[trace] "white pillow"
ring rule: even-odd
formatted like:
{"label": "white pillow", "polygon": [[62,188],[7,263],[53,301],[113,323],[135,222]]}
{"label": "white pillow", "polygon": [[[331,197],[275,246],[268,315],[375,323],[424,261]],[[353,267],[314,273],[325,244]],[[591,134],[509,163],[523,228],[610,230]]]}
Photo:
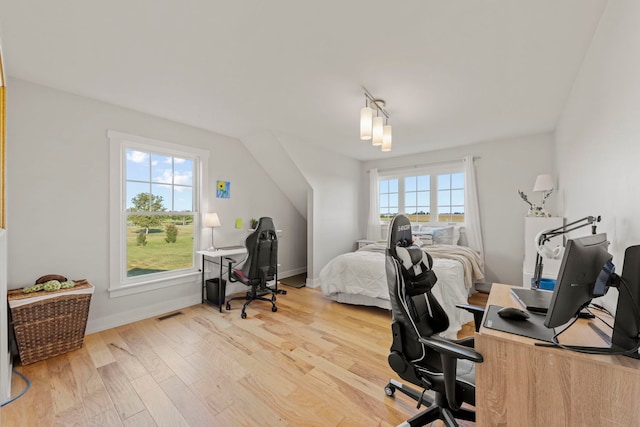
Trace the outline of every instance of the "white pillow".
{"label": "white pillow", "polygon": [[459,237],[459,230],[456,230],[452,224],[451,226],[439,227],[425,227],[421,228],[421,234],[432,234],[433,244],[439,244],[456,245],[458,241]]}
{"label": "white pillow", "polygon": [[433,244],[433,236],[430,234],[421,233],[417,234],[414,234],[414,244],[420,246],[418,247],[424,246],[428,246]]}

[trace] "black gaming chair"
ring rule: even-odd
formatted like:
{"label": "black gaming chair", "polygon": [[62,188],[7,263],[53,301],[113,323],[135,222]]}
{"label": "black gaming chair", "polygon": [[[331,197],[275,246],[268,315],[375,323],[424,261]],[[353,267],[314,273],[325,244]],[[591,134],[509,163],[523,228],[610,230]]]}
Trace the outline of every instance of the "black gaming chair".
{"label": "black gaming chair", "polygon": [[[266,301],[271,303],[273,312],[277,311],[276,300],[276,294],[286,294],[285,290],[278,290],[277,271],[277,263],[278,241],[275,228],[272,219],[268,217],[261,217],[255,230],[244,240],[248,255],[241,269],[233,269],[233,260],[229,260],[229,282],[240,282],[252,288],[244,296],[231,298],[226,302],[226,309],[231,310],[230,302],[239,299],[246,300],[242,308],[241,317],[246,319],[246,308],[254,300]],[[267,282],[272,281],[276,282],[274,286],[268,286]],[[270,294],[269,298],[265,297]]]}
{"label": "black gaming chair", "polygon": [[[386,258],[386,272],[393,318],[392,323],[393,340],[388,359],[391,368],[403,379],[423,389],[422,393],[392,379],[385,388],[386,395],[393,396],[396,389],[416,400],[419,408],[423,404],[429,407],[405,422],[403,426],[421,426],[439,419],[443,420],[447,426],[457,426],[456,418],[475,422],[475,412],[461,407],[463,401],[475,407],[475,375],[474,362],[482,362],[484,358],[474,350],[472,337],[460,340],[451,340],[438,336],[449,327],[448,317],[430,290],[438,280],[432,269],[432,257],[416,246],[412,246],[411,223],[405,215],[398,215],[391,221]],[[435,394],[435,399],[424,394],[431,389]]]}

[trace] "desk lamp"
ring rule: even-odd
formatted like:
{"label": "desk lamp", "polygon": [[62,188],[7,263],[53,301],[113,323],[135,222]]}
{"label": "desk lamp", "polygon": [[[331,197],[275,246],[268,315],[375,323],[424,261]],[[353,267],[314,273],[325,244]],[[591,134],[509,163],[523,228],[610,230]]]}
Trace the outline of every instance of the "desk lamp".
{"label": "desk lamp", "polygon": [[221,226],[220,220],[217,213],[211,212],[205,215],[204,222],[204,227],[211,228],[211,246],[207,250],[215,250],[213,234],[214,232],[214,228]]}

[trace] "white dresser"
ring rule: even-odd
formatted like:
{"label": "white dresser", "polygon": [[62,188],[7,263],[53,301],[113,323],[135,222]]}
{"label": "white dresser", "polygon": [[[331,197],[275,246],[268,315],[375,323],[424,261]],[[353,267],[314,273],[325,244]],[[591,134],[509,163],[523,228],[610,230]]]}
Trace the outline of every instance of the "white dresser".
{"label": "white dresser", "polygon": [[[531,280],[534,274],[537,250],[536,245],[534,241],[536,236],[540,231],[554,229],[562,226],[564,222],[563,217],[525,217],[523,275],[523,287],[530,288]],[[556,279],[560,267],[561,259],[552,259],[544,257],[543,260],[543,271],[542,278]],[[548,241],[545,246],[552,248],[563,245],[563,236],[557,236]]]}

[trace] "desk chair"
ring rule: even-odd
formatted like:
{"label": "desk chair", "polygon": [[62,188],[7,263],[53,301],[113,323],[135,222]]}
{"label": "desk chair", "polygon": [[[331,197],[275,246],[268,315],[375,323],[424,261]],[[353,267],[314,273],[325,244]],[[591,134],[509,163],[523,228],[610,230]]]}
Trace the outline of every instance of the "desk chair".
{"label": "desk chair", "polygon": [[[241,315],[243,319],[247,317],[246,310],[247,306],[256,299],[272,303],[272,312],[277,312],[276,299],[276,294],[286,294],[286,291],[278,290],[277,271],[277,261],[278,241],[275,228],[272,219],[268,217],[261,217],[255,230],[244,240],[248,255],[241,269],[233,269],[233,261],[229,260],[229,281],[242,283],[251,288],[245,296],[230,298],[226,304],[226,309],[231,310],[230,302],[239,299],[246,300],[242,308]],[[276,283],[271,288],[267,283],[272,280]]]}
{"label": "desk chair", "polygon": [[[431,256],[412,244],[411,223],[405,215],[398,215],[391,221],[386,258],[386,272],[393,318],[392,323],[393,340],[388,361],[393,370],[403,379],[423,389],[422,393],[392,379],[385,388],[386,395],[391,396],[398,390],[418,401],[418,408],[423,404],[429,407],[405,422],[403,426],[422,426],[441,418],[447,426],[457,426],[456,418],[475,422],[475,412],[461,407],[463,401],[475,407],[475,375],[474,362],[483,362],[482,356],[473,349],[473,338],[450,340],[437,335],[449,327],[448,317],[430,290],[438,280],[431,268],[433,263]],[[435,399],[425,395],[426,390],[432,390],[435,394]]]}

